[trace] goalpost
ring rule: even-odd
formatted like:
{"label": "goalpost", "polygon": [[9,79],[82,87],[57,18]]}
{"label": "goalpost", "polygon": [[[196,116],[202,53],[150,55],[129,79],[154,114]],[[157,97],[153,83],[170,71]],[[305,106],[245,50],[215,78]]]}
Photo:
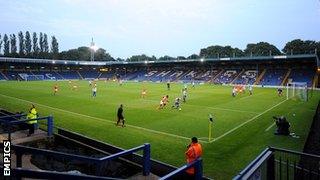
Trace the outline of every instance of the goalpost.
{"label": "goalpost", "polygon": [[296,99],[304,101],[308,101],[308,87],[306,82],[291,82],[287,84],[287,99]]}

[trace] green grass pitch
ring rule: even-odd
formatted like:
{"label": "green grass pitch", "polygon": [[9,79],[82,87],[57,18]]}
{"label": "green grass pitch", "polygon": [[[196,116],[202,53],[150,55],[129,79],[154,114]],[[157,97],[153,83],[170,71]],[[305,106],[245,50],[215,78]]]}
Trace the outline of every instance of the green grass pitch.
{"label": "green grass pitch", "polygon": [[[172,82],[170,92],[166,88],[166,83],[142,83],[128,82],[120,86],[114,82],[107,82],[101,81],[97,82],[98,90],[96,99],[91,97],[91,89],[87,81],[74,81],[79,86],[77,91],[73,91],[68,81],[53,82],[49,81],[37,81],[33,82],[0,82],[0,107],[12,111],[27,111],[32,101],[35,104],[40,115],[53,115],[55,126],[62,127],[102,141],[110,143],[123,148],[130,148],[147,142],[151,143],[152,158],[181,167],[185,162],[184,153],[191,137],[195,136],[199,138],[203,146],[204,174],[215,179],[230,179],[235,175],[269,145],[297,150],[302,150],[305,141],[311,124],[320,95],[314,91],[312,97],[307,103],[297,100],[286,100],[284,92],[284,97],[278,97],[276,89],[266,88],[254,88],[254,93],[251,97],[246,93],[233,98],[231,94],[231,86],[218,86],[206,84],[198,85],[193,89],[189,84],[187,102],[182,104],[182,111],[170,109],[175,97],[181,96],[182,84]],[[272,117],[275,115],[286,115],[291,125],[291,130],[297,134],[300,138],[273,136],[274,129]],[[123,128],[115,126],[117,107],[123,103],[127,126]],[[208,114],[214,114],[213,133],[213,140],[208,143]],[[168,94],[170,102],[168,106],[161,110],[157,110],[161,97]],[[53,97],[53,87],[56,82],[59,86],[59,93]],[[147,97],[143,100],[140,95],[144,86],[147,90]]]}

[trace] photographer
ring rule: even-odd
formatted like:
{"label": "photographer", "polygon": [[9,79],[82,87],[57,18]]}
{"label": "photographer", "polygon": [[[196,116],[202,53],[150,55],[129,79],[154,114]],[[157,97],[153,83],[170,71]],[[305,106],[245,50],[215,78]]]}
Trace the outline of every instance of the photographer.
{"label": "photographer", "polygon": [[275,117],[274,115],[273,119],[275,120],[275,125],[276,123],[277,128],[274,134],[277,135],[290,135],[290,130],[289,132],[290,124],[284,116],[279,117]]}

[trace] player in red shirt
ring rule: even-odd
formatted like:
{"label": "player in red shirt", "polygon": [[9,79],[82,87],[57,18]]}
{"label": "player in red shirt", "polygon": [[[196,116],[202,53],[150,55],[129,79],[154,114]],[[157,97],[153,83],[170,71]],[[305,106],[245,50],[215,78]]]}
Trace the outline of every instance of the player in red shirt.
{"label": "player in red shirt", "polygon": [[58,86],[59,85],[55,84],[54,89],[54,94],[55,96],[58,91]]}
{"label": "player in red shirt", "polygon": [[141,98],[145,98],[147,94],[147,91],[144,87],[141,93]]}

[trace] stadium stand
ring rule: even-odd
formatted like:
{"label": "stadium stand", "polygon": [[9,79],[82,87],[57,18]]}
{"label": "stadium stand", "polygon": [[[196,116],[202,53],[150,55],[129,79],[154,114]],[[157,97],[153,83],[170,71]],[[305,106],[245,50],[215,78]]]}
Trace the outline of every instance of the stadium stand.
{"label": "stadium stand", "polygon": [[288,78],[290,80],[294,82],[307,82],[308,86],[311,86],[313,81],[314,74],[315,74],[314,72],[307,69],[292,69],[292,70]]}
{"label": "stadium stand", "polygon": [[238,76],[233,83],[236,84],[251,84],[251,85],[255,83],[256,81],[257,75],[258,77],[258,71],[256,70],[245,70],[243,73]]}
{"label": "stadium stand", "polygon": [[94,79],[99,78],[97,77],[101,74],[97,71],[95,70],[92,70],[88,71],[78,71],[80,74],[82,78],[83,76],[83,79]]}
{"label": "stadium stand", "polygon": [[267,86],[265,85],[277,86],[281,85],[281,81],[282,82],[286,72],[288,71],[285,69],[267,69],[266,73],[265,74],[260,83],[262,85]]}
{"label": "stadium stand", "polygon": [[237,69],[232,69],[234,70],[225,70],[221,75],[217,77],[214,81],[215,84],[228,84],[230,83],[237,77],[241,70]]}
{"label": "stadium stand", "polygon": [[0,73],[0,80],[7,80],[7,79],[3,73],[2,72],[1,70]]}
{"label": "stadium stand", "polygon": [[252,84],[266,86],[279,86],[291,81],[298,82],[307,82],[308,86],[318,86],[318,81],[315,81],[316,77],[317,55],[292,55],[290,56],[283,56],[280,61],[277,57],[270,56],[264,57],[250,57],[232,58],[227,60],[215,59],[209,59],[205,61],[196,60],[176,61],[170,61],[154,63],[136,62],[113,62],[109,64],[106,62],[85,62],[81,63],[70,61],[65,61],[55,60],[53,65],[53,60],[41,60],[35,65],[33,60],[18,58],[20,59],[0,57],[0,80],[26,80],[26,76],[34,75],[37,76],[43,76],[45,80],[83,79],[99,79],[103,80],[120,79],[131,81],[174,82],[183,82],[188,83],[193,82],[210,82],[216,84]]}
{"label": "stadium stand", "polygon": [[60,71],[62,72],[58,72],[63,78],[64,79],[81,79],[81,78],[77,72],[75,71]]}

